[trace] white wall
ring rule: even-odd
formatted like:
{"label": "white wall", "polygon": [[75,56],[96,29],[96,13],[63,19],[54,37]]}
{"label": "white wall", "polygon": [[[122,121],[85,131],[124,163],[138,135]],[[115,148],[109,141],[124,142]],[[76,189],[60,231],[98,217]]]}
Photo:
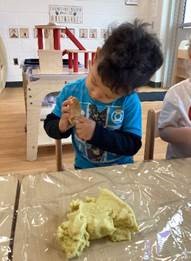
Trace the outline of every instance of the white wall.
{"label": "white wall", "polygon": [[164,56],[164,61],[163,65],[155,74],[151,79],[152,82],[157,83],[162,83],[163,87],[168,87],[171,85],[173,77],[173,68],[174,58],[176,51],[176,32],[178,27],[177,20],[177,12],[181,12],[179,3],[183,0],[178,0],[174,1],[170,0],[145,0],[140,2],[141,4],[139,10],[139,16],[143,18],[146,21],[152,24],[152,28],[157,34],[161,42]]}
{"label": "white wall", "polygon": [[[8,58],[8,76],[7,81],[21,81],[22,79],[20,66],[25,58],[37,58],[37,39],[33,38],[33,29],[35,24],[46,24],[49,22],[48,7],[50,4],[55,5],[68,5],[83,6],[83,24],[75,25],[77,24],[65,24],[69,27],[76,28],[98,28],[98,36],[97,40],[87,39],[80,40],[88,50],[95,48],[103,43],[103,39],[100,38],[100,29],[105,28],[113,22],[120,23],[124,21],[131,21],[138,16],[138,6],[125,6],[124,0],[69,0],[62,1],[60,0],[34,0],[30,1],[22,0],[0,0],[0,34],[5,44]],[[29,27],[29,39],[20,39],[9,38],[9,33],[8,29],[11,27]],[[69,47],[70,43],[67,39],[63,39],[62,46]],[[13,65],[13,58],[18,58],[19,62],[19,66]],[[77,32],[78,37],[78,29]]]}

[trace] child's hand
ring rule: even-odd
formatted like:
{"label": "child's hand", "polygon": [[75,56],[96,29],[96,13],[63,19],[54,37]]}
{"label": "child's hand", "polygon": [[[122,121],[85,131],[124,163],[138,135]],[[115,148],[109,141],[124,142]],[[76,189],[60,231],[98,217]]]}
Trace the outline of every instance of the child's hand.
{"label": "child's hand", "polygon": [[75,124],[77,136],[81,139],[86,141],[91,139],[93,135],[95,129],[96,123],[96,122],[90,119],[85,118],[84,116],[80,116],[80,118],[79,116],[77,120],[76,118]]}
{"label": "child's hand", "polygon": [[62,107],[62,115],[59,122],[59,129],[61,132],[65,132],[68,128],[69,130],[70,125],[69,120],[71,111],[70,108],[70,102],[71,101],[67,100],[63,102]]}

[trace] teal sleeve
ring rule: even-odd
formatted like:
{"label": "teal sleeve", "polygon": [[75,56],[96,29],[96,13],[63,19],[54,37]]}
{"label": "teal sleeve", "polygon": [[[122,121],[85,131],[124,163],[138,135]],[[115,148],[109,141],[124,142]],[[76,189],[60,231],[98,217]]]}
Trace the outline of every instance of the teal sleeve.
{"label": "teal sleeve", "polygon": [[133,93],[129,98],[127,103],[125,104],[124,105],[124,116],[123,131],[132,133],[142,137],[142,112],[141,103],[137,94],[138,93]]}

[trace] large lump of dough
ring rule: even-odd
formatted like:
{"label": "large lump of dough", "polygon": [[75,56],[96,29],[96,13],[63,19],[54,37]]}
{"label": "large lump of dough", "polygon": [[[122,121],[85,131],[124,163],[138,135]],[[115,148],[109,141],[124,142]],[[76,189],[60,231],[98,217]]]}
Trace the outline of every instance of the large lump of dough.
{"label": "large lump of dough", "polygon": [[90,240],[103,238],[104,237],[108,237],[112,241],[131,240],[131,236],[132,232],[138,231],[138,227],[134,213],[131,207],[129,206],[112,192],[107,189],[101,189],[98,198],[87,198],[84,200],[74,200],[70,203],[70,207],[69,211],[67,215],[68,220],[64,222],[58,227],[57,234],[58,239],[62,248],[66,254],[68,258],[71,258],[80,255],[84,249],[90,245]]}

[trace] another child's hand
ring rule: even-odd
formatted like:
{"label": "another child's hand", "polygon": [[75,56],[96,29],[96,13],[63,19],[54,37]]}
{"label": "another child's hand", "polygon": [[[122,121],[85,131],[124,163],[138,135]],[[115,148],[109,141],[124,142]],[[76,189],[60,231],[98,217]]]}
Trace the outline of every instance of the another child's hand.
{"label": "another child's hand", "polygon": [[65,132],[68,128],[69,130],[70,125],[69,121],[70,115],[70,104],[69,100],[67,100],[63,102],[62,107],[62,115],[59,122],[59,129],[61,132]]}
{"label": "another child's hand", "polygon": [[96,123],[96,122],[91,119],[86,118],[83,116],[79,116],[75,123],[75,124],[77,136],[81,139],[87,141],[91,139],[93,135],[95,129]]}

